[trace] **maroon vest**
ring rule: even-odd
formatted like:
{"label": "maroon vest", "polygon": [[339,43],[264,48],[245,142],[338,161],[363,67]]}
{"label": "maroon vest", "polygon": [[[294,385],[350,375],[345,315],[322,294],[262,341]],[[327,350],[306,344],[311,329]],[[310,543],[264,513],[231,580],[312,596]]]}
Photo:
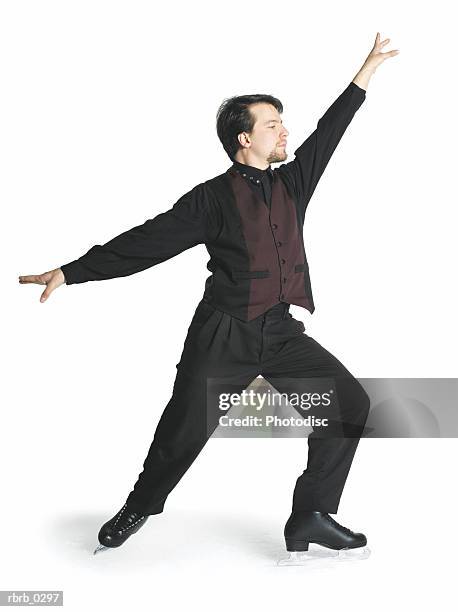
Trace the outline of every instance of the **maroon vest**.
{"label": "maroon vest", "polygon": [[231,167],[226,173],[207,182],[218,198],[223,219],[223,229],[213,244],[206,244],[212,260],[206,265],[214,273],[206,282],[205,299],[218,308],[244,320],[252,320],[280,301],[301,306],[313,313],[314,307],[302,233],[302,222],[295,202],[278,172],[274,172],[270,210],[264,201],[256,195],[247,182]]}

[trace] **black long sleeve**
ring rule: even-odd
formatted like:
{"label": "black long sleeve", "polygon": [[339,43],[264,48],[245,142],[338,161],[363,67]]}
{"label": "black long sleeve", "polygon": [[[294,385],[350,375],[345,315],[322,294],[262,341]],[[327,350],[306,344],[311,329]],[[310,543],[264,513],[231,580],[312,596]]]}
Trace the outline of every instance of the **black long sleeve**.
{"label": "black long sleeve", "polygon": [[299,201],[304,212],[322,175],[329,161],[344,133],[357,111],[364,101],[367,92],[352,81],[333,103],[319,120],[316,129],[299,147],[294,153],[295,159],[280,166],[279,170],[289,175],[296,187]]}
{"label": "black long sleeve", "polygon": [[103,245],[95,245],[86,254],[71,262],[61,266],[67,285],[96,280],[102,280],[131,275],[167,260],[187,249],[206,241],[210,220],[208,212],[208,204],[203,184],[199,184],[179,199],[172,208],[121,234]]}

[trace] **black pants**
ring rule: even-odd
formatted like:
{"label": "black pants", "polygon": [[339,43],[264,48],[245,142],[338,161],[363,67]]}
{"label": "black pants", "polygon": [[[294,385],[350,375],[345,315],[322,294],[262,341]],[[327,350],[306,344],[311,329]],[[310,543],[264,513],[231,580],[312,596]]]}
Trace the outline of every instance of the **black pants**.
{"label": "black pants", "polygon": [[[342,420],[364,427],[369,410],[370,400],[364,389],[340,361],[304,332],[304,324],[291,316],[288,304],[280,303],[250,322],[244,322],[214,308],[202,299],[197,308],[190,325],[177,371],[172,396],[161,417],[141,473],[127,500],[134,508],[148,515],[162,512],[166,498],[196,458],[218,423],[216,416],[210,428],[206,406],[208,378],[235,376],[240,383],[240,393],[260,374],[282,394],[283,390],[278,387],[278,378],[329,377],[334,379]],[[293,496],[293,510],[316,510],[336,514],[342,493],[360,437],[316,437],[313,431],[308,438],[308,468],[298,477]]]}

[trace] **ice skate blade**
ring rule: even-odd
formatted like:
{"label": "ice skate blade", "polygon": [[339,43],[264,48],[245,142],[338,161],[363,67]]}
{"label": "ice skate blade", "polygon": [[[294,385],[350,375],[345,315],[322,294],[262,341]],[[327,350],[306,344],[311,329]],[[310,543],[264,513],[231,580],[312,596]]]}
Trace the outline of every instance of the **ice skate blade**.
{"label": "ice skate blade", "polygon": [[308,551],[302,552],[296,551],[288,553],[288,557],[278,560],[277,565],[281,566],[306,565],[313,561],[320,560],[347,561],[362,560],[367,559],[371,553],[370,549],[366,546],[352,549],[347,549],[335,550],[311,543]]}
{"label": "ice skate blade", "polygon": [[110,550],[110,547],[107,547],[103,545],[99,544],[96,548],[93,553],[95,555],[100,552]]}

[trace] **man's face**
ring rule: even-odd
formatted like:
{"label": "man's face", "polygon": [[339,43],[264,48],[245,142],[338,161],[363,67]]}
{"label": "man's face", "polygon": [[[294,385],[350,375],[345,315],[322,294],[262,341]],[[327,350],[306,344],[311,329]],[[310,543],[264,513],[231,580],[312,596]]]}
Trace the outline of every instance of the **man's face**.
{"label": "man's face", "polygon": [[251,153],[260,161],[270,163],[281,162],[287,160],[286,144],[286,140],[289,133],[283,125],[280,113],[271,104],[263,103],[258,103],[250,106],[249,109],[252,115],[255,119],[254,127],[251,133],[244,133],[240,136],[243,138],[242,142],[249,146]]}

